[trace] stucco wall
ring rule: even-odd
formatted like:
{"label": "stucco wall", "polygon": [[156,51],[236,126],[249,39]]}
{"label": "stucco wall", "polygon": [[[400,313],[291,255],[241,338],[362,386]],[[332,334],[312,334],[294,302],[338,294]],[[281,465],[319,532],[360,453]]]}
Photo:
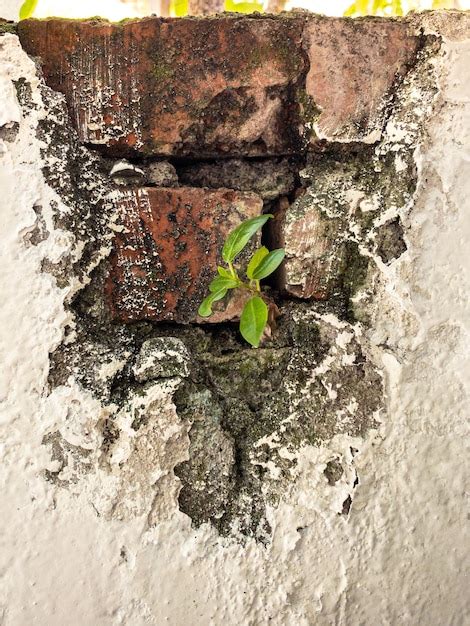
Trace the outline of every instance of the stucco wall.
{"label": "stucco wall", "polygon": [[[144,397],[132,396],[154,419],[137,438],[131,427],[132,408],[115,415],[121,435],[110,456],[98,455],[99,426],[114,410],[73,377],[50,389],[49,357],[64,340],[64,330],[73,324],[70,299],[89,279],[89,274],[61,284],[52,268],[79,260],[85,244],[57,218],[71,213],[68,197],[46,180],[43,167],[62,173],[64,155],[48,149],[47,132],[36,133],[41,120],[64,125],[62,97],[42,86],[35,66],[12,34],[0,36],[1,132],[0,211],[2,238],[0,271],[1,453],[0,618],[5,625],[175,625],[240,624],[265,625],[465,624],[470,614],[466,577],[468,536],[465,503],[470,368],[468,295],[470,286],[469,237],[470,90],[467,78],[470,53],[469,21],[431,13],[417,25],[443,38],[442,46],[402,85],[378,149],[395,154],[396,177],[405,171],[407,155],[412,154],[418,180],[411,199],[400,206],[388,206],[382,221],[401,216],[407,251],[389,265],[374,258],[376,267],[357,302],[371,322],[348,324],[332,315],[322,321],[335,329],[334,344],[339,354],[353,338],[367,346],[368,356],[383,373],[387,405],[379,425],[360,436],[339,433],[323,444],[306,444],[295,450],[296,464],[278,499],[266,508],[272,535],[268,542],[220,535],[212,524],[195,527],[177,505],[179,482],[172,469],[188,456],[188,424],[178,418],[169,383],[156,383]],[[46,436],[58,432],[66,443],[69,463],[58,475],[65,485],[44,478],[59,468]],[[344,474],[331,486],[324,475],[326,463],[340,457]],[[99,183],[92,156],[80,174],[90,189]],[[121,366],[115,361],[102,366],[103,381]],[[90,265],[109,252],[104,244]],[[341,514],[347,497],[352,503],[348,514]],[[149,474],[141,474],[148,461]]]}
{"label": "stucco wall", "polygon": [[14,20],[18,19],[19,10],[22,4],[21,0],[2,0],[0,13],[3,18],[7,19]]}

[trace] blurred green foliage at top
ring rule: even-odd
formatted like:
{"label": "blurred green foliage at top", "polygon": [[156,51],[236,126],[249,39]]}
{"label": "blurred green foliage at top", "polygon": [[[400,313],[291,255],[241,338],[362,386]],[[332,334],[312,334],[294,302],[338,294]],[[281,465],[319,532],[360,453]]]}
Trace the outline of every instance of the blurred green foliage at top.
{"label": "blurred green foliage at top", "polygon": [[[344,13],[345,16],[355,17],[368,15],[391,16],[400,16],[412,10],[419,10],[423,8],[423,3],[419,0],[355,0]],[[247,13],[259,12],[263,12],[263,2],[254,0],[225,0],[225,10],[231,12]],[[170,0],[170,15],[181,17],[188,14],[188,0]],[[20,19],[25,19],[33,15],[39,0],[25,0],[22,5],[20,11]],[[454,0],[433,0],[432,5],[432,9],[445,9],[454,8],[456,4]],[[309,8],[312,12],[315,12],[315,0],[311,0]],[[295,0],[293,4],[295,7]]]}
{"label": "blurred green foliage at top", "polygon": [[[388,16],[399,16],[403,15],[409,11],[423,9],[421,0],[405,0],[405,3],[401,0],[357,0],[350,5],[343,15],[353,17],[369,15]],[[445,9],[454,8],[455,4],[455,0],[433,0],[432,5],[432,9]]]}
{"label": "blurred green foliage at top", "polygon": [[26,0],[22,5],[20,9],[19,18],[20,20],[25,19],[26,19],[32,15],[38,3],[38,0]]}
{"label": "blurred green foliage at top", "polygon": [[228,11],[239,12],[244,13],[263,12],[263,3],[254,1],[250,2],[246,1],[242,2],[237,2],[233,0],[226,0],[225,5],[225,10]]}
{"label": "blurred green foliage at top", "polygon": [[[225,0],[225,10],[231,12],[250,13],[263,11],[263,2],[247,1]],[[184,16],[188,14],[188,0],[170,0],[170,15],[174,15],[178,17]]]}

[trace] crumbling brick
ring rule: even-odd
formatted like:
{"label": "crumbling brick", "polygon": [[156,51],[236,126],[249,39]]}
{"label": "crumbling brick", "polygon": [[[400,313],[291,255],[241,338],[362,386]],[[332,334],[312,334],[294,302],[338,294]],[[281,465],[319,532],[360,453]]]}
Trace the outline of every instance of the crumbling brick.
{"label": "crumbling brick", "polygon": [[274,226],[276,245],[285,248],[286,254],[285,260],[278,275],[281,289],[284,293],[303,299],[325,300],[332,296],[335,288],[338,284],[345,256],[344,241],[341,235],[343,221],[334,217],[328,217],[307,195],[299,199],[291,206],[286,202],[282,204]]}
{"label": "crumbling brick", "polygon": [[392,95],[394,83],[403,77],[416,58],[420,45],[420,39],[406,21],[375,18],[356,20],[347,20],[343,18],[325,18],[314,16],[307,21],[303,36],[303,42],[309,58],[309,69],[306,78],[306,93],[312,108],[312,121],[315,131],[312,139],[325,138],[330,140],[373,143],[381,138],[382,130]]}
{"label": "crumbling brick", "polygon": [[[125,322],[141,320],[168,321],[183,323],[198,321],[197,310],[208,289],[208,285],[216,271],[217,264],[221,262],[221,250],[228,233],[245,219],[256,216],[262,212],[262,200],[254,194],[223,189],[211,190],[196,188],[142,188],[119,193],[118,201],[119,221],[110,260],[110,271],[106,289],[108,302],[113,318]],[[207,321],[225,321],[239,316],[243,302],[232,299],[224,309],[226,303],[221,302],[216,314]]]}
{"label": "crumbling brick", "polygon": [[247,16],[223,15],[209,19],[153,17],[114,24],[101,20],[71,20],[55,18],[21,21],[17,29],[26,52],[39,58],[48,86],[65,94],[70,114],[82,142],[98,146],[111,156],[182,156],[186,157],[271,156],[299,154],[319,139],[373,142],[380,138],[395,81],[402,78],[416,57],[421,42],[409,22],[377,19],[348,20],[296,13],[279,16]]}
{"label": "crumbling brick", "polygon": [[298,152],[302,142],[302,131],[296,99],[297,87],[306,68],[301,48],[302,18],[290,15],[281,20],[270,17],[248,17],[228,15],[208,20],[189,18],[168,19],[150,18],[115,25],[101,20],[80,21],[63,19],[25,20],[19,26],[21,41],[27,52],[40,57],[46,81],[52,88],[65,94],[72,119],[82,141],[105,148],[108,153],[119,156],[154,155],[202,156],[286,154]]}

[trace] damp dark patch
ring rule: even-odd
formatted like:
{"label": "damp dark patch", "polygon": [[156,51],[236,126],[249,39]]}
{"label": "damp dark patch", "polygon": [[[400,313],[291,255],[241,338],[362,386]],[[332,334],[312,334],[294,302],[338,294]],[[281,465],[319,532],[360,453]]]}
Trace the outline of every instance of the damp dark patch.
{"label": "damp dark patch", "polygon": [[15,141],[19,131],[19,124],[16,122],[13,122],[0,126],[0,140],[10,143]]}
{"label": "damp dark patch", "polygon": [[328,481],[329,485],[333,486],[339,481],[343,474],[344,470],[342,465],[339,459],[335,459],[328,462],[325,467],[324,474]]}
{"label": "damp dark patch", "polygon": [[377,251],[380,257],[385,264],[389,264],[400,257],[407,249],[406,242],[405,244],[403,227],[399,218],[389,221],[378,229],[376,237],[377,245]]}
{"label": "damp dark patch", "polygon": [[[254,351],[240,344],[235,336],[227,337],[226,352],[218,335],[216,351],[211,350],[213,338],[205,337],[199,344],[189,337],[185,340],[191,352],[194,367],[190,377],[181,386],[174,398],[178,414],[191,422],[189,459],[174,470],[182,482],[180,509],[189,515],[196,526],[209,521],[224,535],[237,531],[264,541],[269,533],[266,518],[266,504],[277,502],[297,463],[278,453],[283,448],[293,452],[304,444],[317,445],[332,438],[335,434],[346,433],[356,436],[364,435],[375,423],[372,415],[381,408],[383,393],[381,377],[373,365],[365,359],[352,360],[349,366],[336,363],[312,380],[312,371],[321,365],[335,347],[337,331],[318,322],[311,314],[311,305],[291,304],[284,307],[278,329],[264,348]],[[360,346],[353,340],[346,350],[348,354],[360,353]],[[356,398],[357,406],[352,417],[347,408],[351,397]],[[269,467],[276,466],[276,479],[271,479]]]}

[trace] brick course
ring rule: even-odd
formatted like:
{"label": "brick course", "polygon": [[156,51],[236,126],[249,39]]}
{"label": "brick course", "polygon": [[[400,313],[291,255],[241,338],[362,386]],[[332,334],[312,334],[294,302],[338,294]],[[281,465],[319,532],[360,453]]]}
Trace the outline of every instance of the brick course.
{"label": "brick course", "polygon": [[[276,276],[283,294],[308,299],[329,299],[340,284],[345,264],[345,246],[340,234],[341,220],[327,217],[321,207],[299,201],[289,205],[297,181],[289,163],[300,163],[307,151],[321,149],[325,141],[374,143],[379,140],[392,104],[391,92],[413,64],[422,43],[408,20],[329,18],[298,12],[280,15],[222,15],[211,18],[148,18],[115,24],[102,20],[26,20],[17,25],[22,44],[30,54],[39,57],[47,84],[65,95],[70,114],[81,141],[99,148],[107,156],[140,157],[144,168],[150,158],[177,157],[184,184],[224,185],[257,190],[266,202],[278,202],[279,210],[275,224],[268,225],[276,245],[286,248],[286,261]],[[117,203],[122,229],[116,234],[106,291],[113,318],[125,322],[140,320],[198,322],[197,309],[214,274],[225,236],[243,220],[263,212],[261,197],[244,191],[181,187],[177,188],[137,188],[118,193]],[[243,302],[239,293],[232,301],[216,305],[216,313],[204,322],[219,322],[238,318]],[[290,157],[270,160],[270,166],[251,157]],[[164,166],[150,162],[150,169]],[[279,161],[284,169],[273,167]]]}
{"label": "brick course", "polygon": [[402,77],[415,58],[421,42],[406,22],[381,19],[349,20],[288,12],[279,17],[222,15],[215,18],[148,18],[115,25],[102,20],[82,21],[52,18],[47,20],[24,20],[18,26],[21,42],[28,53],[40,57],[45,79],[51,87],[65,94],[72,119],[82,141],[100,147],[108,154],[119,156],[185,156],[200,157],[286,155],[300,153],[319,138],[369,142],[379,139],[386,113],[390,91],[396,79]]}

